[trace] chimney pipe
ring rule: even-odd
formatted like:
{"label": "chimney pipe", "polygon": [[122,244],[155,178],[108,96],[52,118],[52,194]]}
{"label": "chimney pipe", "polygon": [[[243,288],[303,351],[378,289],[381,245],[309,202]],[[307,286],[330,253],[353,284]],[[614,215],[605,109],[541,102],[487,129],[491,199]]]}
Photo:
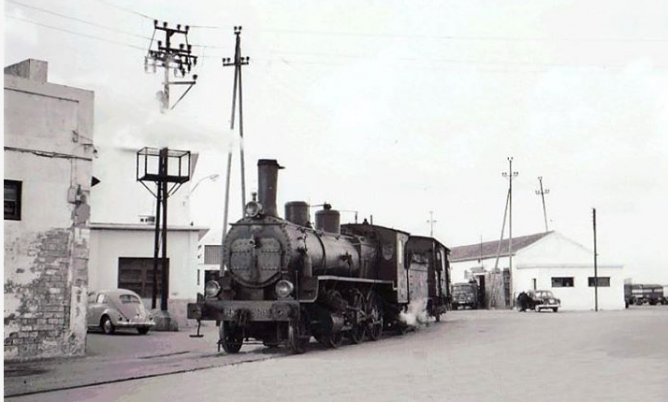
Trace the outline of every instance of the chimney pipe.
{"label": "chimney pipe", "polygon": [[260,159],[258,162],[258,200],[262,206],[265,215],[269,216],[278,217],[277,212],[277,206],[276,202],[277,198],[277,186],[278,170],[283,168],[273,159]]}

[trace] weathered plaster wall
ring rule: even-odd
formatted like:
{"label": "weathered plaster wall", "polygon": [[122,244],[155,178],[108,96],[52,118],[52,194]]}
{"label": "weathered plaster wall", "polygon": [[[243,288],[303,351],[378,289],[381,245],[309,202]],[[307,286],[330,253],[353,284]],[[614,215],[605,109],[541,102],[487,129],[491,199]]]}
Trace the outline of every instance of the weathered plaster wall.
{"label": "weathered plaster wall", "polygon": [[5,179],[22,181],[21,221],[4,220],[5,247],[4,252],[4,354],[5,360],[21,360],[48,357],[82,355],[85,350],[86,324],[86,302],[90,232],[88,225],[90,210],[89,203],[93,150],[93,92],[5,75],[4,97],[5,131]]}

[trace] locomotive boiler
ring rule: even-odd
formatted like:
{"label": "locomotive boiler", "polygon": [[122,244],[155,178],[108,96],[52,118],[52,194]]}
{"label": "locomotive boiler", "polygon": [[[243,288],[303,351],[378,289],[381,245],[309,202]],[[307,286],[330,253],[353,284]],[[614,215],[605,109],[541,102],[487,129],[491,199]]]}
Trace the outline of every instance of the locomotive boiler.
{"label": "locomotive boiler", "polygon": [[356,344],[366,339],[377,340],[385,329],[404,327],[399,317],[412,301],[423,301],[428,315],[440,317],[449,301],[449,266],[447,262],[448,249],[433,238],[412,238],[407,232],[366,223],[341,225],[339,213],[326,204],[315,216],[315,227],[311,227],[309,204],[299,201],[286,203],[284,220],[278,216],[276,203],[278,171],[283,168],[274,160],[258,161],[258,199],[246,204],[243,218],[231,226],[223,241],[223,269],[218,279],[206,282],[204,294],[198,294],[197,303],[188,304],[188,318],[215,321],[219,327],[219,345],[228,353],[238,353],[244,342],[257,341],[271,347],[285,345],[298,353],[302,352],[312,336],[327,347],[338,347],[346,338]]}

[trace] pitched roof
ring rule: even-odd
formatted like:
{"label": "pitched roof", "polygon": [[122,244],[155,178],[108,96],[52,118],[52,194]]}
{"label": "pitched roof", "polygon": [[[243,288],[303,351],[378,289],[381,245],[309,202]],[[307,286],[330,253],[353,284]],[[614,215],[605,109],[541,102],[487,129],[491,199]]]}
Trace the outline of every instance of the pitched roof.
{"label": "pitched roof", "polygon": [[[508,256],[509,239],[505,239],[500,241],[492,241],[462,246],[452,247],[449,259],[452,262],[464,261],[491,258],[495,258],[497,254],[497,249],[499,252],[499,257],[504,257]],[[518,237],[513,237],[512,246],[512,250],[513,256],[518,251],[554,232],[550,231],[541,233]],[[501,246],[499,251],[499,243]]]}

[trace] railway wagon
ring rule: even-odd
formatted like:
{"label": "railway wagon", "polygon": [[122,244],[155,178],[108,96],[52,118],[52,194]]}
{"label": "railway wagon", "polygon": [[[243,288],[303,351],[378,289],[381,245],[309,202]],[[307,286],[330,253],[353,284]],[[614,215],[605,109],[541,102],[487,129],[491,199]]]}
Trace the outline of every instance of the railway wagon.
{"label": "railway wagon", "polygon": [[198,294],[197,302],[188,304],[188,318],[215,321],[219,328],[219,345],[228,353],[237,353],[245,342],[256,341],[270,347],[287,346],[300,354],[312,336],[328,347],[338,347],[346,338],[356,344],[366,339],[377,340],[385,329],[402,328],[401,313],[407,311],[411,301],[419,301],[429,306],[427,314],[436,318],[445,312],[446,301],[449,296],[448,249],[433,238],[412,238],[408,232],[367,223],[340,225],[340,213],[327,205],[315,214],[315,227],[311,227],[309,205],[302,201],[286,203],[285,219],[278,217],[276,205],[278,171],[282,169],[274,159],[258,161],[258,197],[246,205],[244,217],[233,225],[225,235],[223,247],[223,270],[219,278],[206,282],[204,294]]}

